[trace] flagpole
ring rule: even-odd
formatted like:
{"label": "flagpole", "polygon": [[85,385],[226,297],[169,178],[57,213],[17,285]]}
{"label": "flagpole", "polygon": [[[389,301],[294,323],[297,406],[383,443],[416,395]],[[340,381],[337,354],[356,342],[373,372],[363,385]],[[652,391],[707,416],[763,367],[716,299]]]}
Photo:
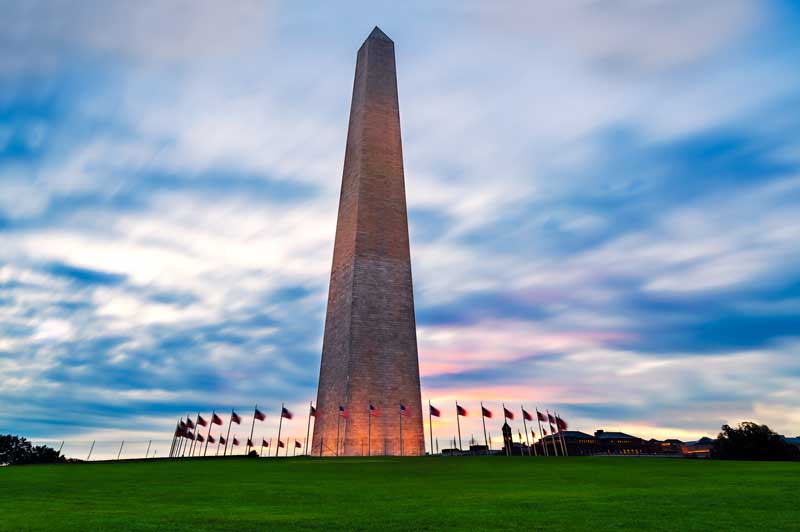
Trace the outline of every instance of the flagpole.
{"label": "flagpole", "polygon": [[401,407],[399,414],[400,414],[399,434],[400,436],[400,443],[399,441],[400,449],[400,456],[403,456],[403,445],[402,428],[402,424],[403,412]]}
{"label": "flagpole", "polygon": [[169,457],[172,458],[175,446],[175,442],[176,442],[179,425],[180,424],[176,423],[176,427],[174,432],[173,434],[173,438],[170,449],[169,453]]}
{"label": "flagpole", "polygon": [[149,452],[152,442],[152,440],[149,440],[148,446],[146,452],[145,459],[147,459],[149,454]]}
{"label": "flagpole", "polygon": [[250,444],[252,444],[252,440],[254,428],[255,420],[256,420],[255,416],[255,412],[257,409],[257,403],[254,408],[254,412],[253,419],[251,426],[251,430],[250,437],[247,443],[246,448],[245,454],[249,453]]}
{"label": "flagpole", "polygon": [[283,413],[284,407],[284,403],[282,403],[279,420],[278,444],[276,447],[276,457],[280,456],[279,455],[279,447],[282,425]]}
{"label": "flagpole", "polygon": [[91,444],[89,453],[87,457],[87,462],[91,460],[90,459],[95,443],[95,440],[93,440],[92,444]]}
{"label": "flagpole", "polygon": [[[505,450],[507,456],[510,456],[510,444],[505,441],[505,437],[503,435],[504,445]],[[507,420],[506,409],[503,402],[502,405],[504,417],[504,425],[507,424]],[[513,435],[512,437],[512,442],[513,440]]]}
{"label": "flagpole", "polygon": [[340,441],[339,443],[340,427],[342,410],[338,410],[337,423],[337,430],[336,443],[335,456],[339,457],[339,449]]}
{"label": "flagpole", "polygon": [[289,448],[288,444],[290,440],[287,439],[287,444],[285,453],[285,457],[288,457],[288,448]]}
{"label": "flagpole", "polygon": [[530,442],[529,442],[527,429],[526,422],[526,417],[524,407],[524,405],[521,405],[523,422],[526,440],[526,445],[528,445],[529,456],[531,456]]}
{"label": "flagpole", "polygon": [[118,454],[117,460],[119,460],[121,455],[122,450],[124,445],[124,440],[122,440]]}
{"label": "flagpole", "polygon": [[[196,424],[195,426],[192,435],[191,443],[188,445],[189,449],[189,454],[191,457],[191,451],[193,450],[194,444],[194,439],[196,431]],[[190,417],[187,413],[187,421],[190,421]],[[186,455],[185,448],[184,450],[184,456]]]}
{"label": "flagpole", "polygon": [[548,424],[550,429],[551,435],[551,440],[553,447],[555,455],[555,456],[559,456],[558,450],[556,446],[556,440],[554,432],[552,423],[550,421],[551,417],[549,413],[549,410],[546,410],[546,411],[548,418]]}
{"label": "flagpole", "polygon": [[371,457],[371,422],[372,412],[371,408],[372,404],[370,399],[368,414],[368,457]]}
{"label": "flagpole", "polygon": [[215,414],[215,411],[212,411],[212,414],[211,418],[208,423],[208,428],[206,440],[204,448],[203,456],[205,457],[206,455],[208,444],[208,437],[210,436],[210,432],[212,427],[214,423],[213,422]]}
{"label": "flagpole", "polygon": [[429,399],[429,421],[430,443],[430,454],[432,455],[434,454],[433,443],[432,422],[432,417],[431,404]]}
{"label": "flagpole", "polygon": [[178,446],[180,442],[180,423],[182,423],[182,418],[176,423],[176,427],[174,435],[173,442],[170,452],[170,458],[177,457]]}
{"label": "flagpole", "polygon": [[483,428],[485,439],[485,443],[488,451],[489,446],[485,423],[484,408],[482,402],[481,403],[481,409]]}
{"label": "flagpole", "polygon": [[532,444],[534,455],[538,457],[538,451],[536,447],[535,436],[534,432],[532,429],[531,432]]}
{"label": "flagpole", "polygon": [[348,426],[349,417],[345,417],[342,439],[342,454],[345,450],[344,446],[347,438]]}
{"label": "flagpole", "polygon": [[198,423],[200,418],[200,414],[199,411],[198,411],[195,423],[194,441],[192,446],[192,450],[190,454],[193,458],[194,454],[195,449],[196,451],[197,445],[196,443],[198,434],[199,426],[200,426]]}
{"label": "flagpole", "polygon": [[[185,435],[187,431],[184,431],[184,437],[186,441],[184,441],[182,447],[181,445],[181,450],[180,455],[182,459],[186,454],[186,448],[189,444],[189,437]],[[189,421],[191,421],[189,418],[189,414],[186,414],[186,430],[189,430]]]}
{"label": "flagpole", "polygon": [[307,434],[304,445],[304,455],[308,455],[308,445],[310,430],[310,426],[311,408],[312,404],[310,401],[309,404],[308,418],[307,429]]}
{"label": "flagpole", "polygon": [[462,449],[461,437],[460,426],[460,418],[458,408],[458,404],[456,400],[457,414],[457,418],[458,438],[458,447],[460,452]]}
{"label": "flagpole", "polygon": [[232,419],[234,411],[232,408],[231,415],[229,421],[229,427],[227,433],[225,447],[223,452],[223,456],[226,456],[230,433],[232,423]]}
{"label": "flagpole", "polygon": [[543,438],[543,431],[539,414],[538,408],[536,408],[537,420],[538,425],[540,430],[539,434],[540,436],[540,440],[543,450],[545,456],[549,456],[549,451],[547,450],[546,443]]}
{"label": "flagpole", "polygon": [[567,448],[564,436],[562,430],[560,421],[563,422],[556,411],[556,422],[561,442],[563,454],[564,456],[568,456]]}

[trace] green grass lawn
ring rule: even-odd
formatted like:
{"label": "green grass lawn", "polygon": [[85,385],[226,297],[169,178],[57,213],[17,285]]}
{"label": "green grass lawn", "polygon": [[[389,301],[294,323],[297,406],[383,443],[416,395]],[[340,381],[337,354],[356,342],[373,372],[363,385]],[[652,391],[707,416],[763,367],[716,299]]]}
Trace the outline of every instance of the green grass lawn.
{"label": "green grass lawn", "polygon": [[358,458],[344,459],[222,459],[105,463],[0,468],[0,530],[215,530],[436,530],[482,530],[699,531],[797,531],[800,526],[800,463],[762,463],[639,458],[511,458],[493,457]]}

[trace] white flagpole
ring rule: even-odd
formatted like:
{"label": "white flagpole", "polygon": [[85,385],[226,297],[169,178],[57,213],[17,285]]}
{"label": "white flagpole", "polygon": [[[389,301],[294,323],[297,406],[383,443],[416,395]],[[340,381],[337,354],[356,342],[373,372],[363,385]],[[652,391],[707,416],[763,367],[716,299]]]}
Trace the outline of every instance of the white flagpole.
{"label": "white flagpole", "polygon": [[457,400],[456,403],[457,424],[458,434],[458,443],[459,451],[461,451],[462,445],[461,440],[460,423],[460,419]]}
{"label": "white flagpole", "polygon": [[304,445],[304,455],[308,455],[308,446],[310,431],[310,424],[311,412],[312,402],[309,402],[308,418],[307,429],[307,434]]}
{"label": "white flagpole", "polygon": [[538,425],[540,430],[539,434],[540,438],[540,442],[543,448],[543,451],[545,456],[549,456],[549,452],[546,446],[546,442],[544,440],[544,436],[540,418],[538,408],[536,408],[537,420]]}
{"label": "white flagpole", "polygon": [[560,438],[563,454],[564,456],[568,456],[568,454],[565,439],[560,425],[559,422],[561,419],[558,414],[557,412],[555,413],[556,417],[556,423],[558,430]]}
{"label": "white flagpole", "polygon": [[526,443],[528,446],[529,456],[531,456],[530,442],[529,442],[527,429],[525,415],[524,405],[521,405],[523,422],[524,429],[525,433]]}
{"label": "white flagpole", "polygon": [[279,420],[278,444],[277,446],[276,444],[276,457],[280,456],[279,455],[279,447],[280,439],[282,424],[284,405],[284,403],[282,403]]}
{"label": "white flagpole", "polygon": [[429,401],[429,421],[430,443],[430,454],[432,455],[434,454],[433,445],[432,421],[432,413],[430,399]]}
{"label": "white flagpole", "polygon": [[556,435],[553,429],[552,423],[550,421],[551,417],[549,413],[549,410],[546,410],[546,411],[548,418],[548,424],[550,429],[551,435],[551,441],[552,443],[555,456],[559,455],[557,446],[556,445]]}
{"label": "white flagpole", "polygon": [[245,454],[249,453],[250,444],[253,444],[252,440],[254,428],[254,426],[256,418],[257,404],[256,404],[254,408],[253,420],[251,426],[251,430],[250,437],[247,442],[246,447]]}
{"label": "white flagpole", "polygon": [[230,433],[232,421],[234,411],[232,408],[231,415],[231,416],[229,420],[229,427],[227,433],[225,447],[223,451],[223,456],[226,456],[227,447],[228,447]]}
{"label": "white flagpole", "polygon": [[484,409],[482,402],[481,403],[481,415],[483,424],[483,428],[485,439],[485,443],[487,447],[487,449],[490,449],[489,445],[489,441],[487,435],[485,422]]}
{"label": "white flagpole", "polygon": [[215,411],[212,411],[212,414],[211,418],[208,423],[208,428],[206,440],[204,448],[203,456],[205,457],[206,455],[208,444],[208,437],[210,436],[210,432],[212,427],[214,423],[213,422],[215,414]]}

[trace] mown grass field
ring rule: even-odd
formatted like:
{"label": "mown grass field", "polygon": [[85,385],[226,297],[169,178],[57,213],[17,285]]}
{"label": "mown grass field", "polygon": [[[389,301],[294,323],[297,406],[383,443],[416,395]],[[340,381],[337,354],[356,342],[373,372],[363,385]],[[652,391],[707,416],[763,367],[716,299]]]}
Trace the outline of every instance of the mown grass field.
{"label": "mown grass field", "polygon": [[239,531],[262,530],[435,530],[650,531],[797,531],[800,527],[800,463],[767,463],[638,458],[426,457],[422,458],[280,459],[223,459],[105,463],[0,468],[0,530],[100,530]]}

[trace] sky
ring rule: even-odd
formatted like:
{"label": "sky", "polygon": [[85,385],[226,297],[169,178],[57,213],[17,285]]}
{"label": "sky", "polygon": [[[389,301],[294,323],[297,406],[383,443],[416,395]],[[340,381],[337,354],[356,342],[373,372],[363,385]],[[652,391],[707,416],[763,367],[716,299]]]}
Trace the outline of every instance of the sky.
{"label": "sky", "polygon": [[299,414],[284,430],[304,438],[307,406],[315,397],[356,49],[377,24],[395,41],[396,48],[423,401],[431,400],[446,416],[434,426],[441,440],[455,435],[454,400],[470,410],[461,433],[480,435],[479,401],[498,411],[501,405],[556,410],[577,430],[621,430],[649,438],[714,436],[722,424],[753,419],[789,436],[800,433],[800,60],[800,9],[791,1],[707,0],[646,1],[322,3],[147,0],[136,2],[0,0],[0,236],[0,430],[38,439],[100,440],[168,438],[177,418],[191,412],[251,412],[255,402],[269,417],[256,434],[272,435],[282,401]]}

